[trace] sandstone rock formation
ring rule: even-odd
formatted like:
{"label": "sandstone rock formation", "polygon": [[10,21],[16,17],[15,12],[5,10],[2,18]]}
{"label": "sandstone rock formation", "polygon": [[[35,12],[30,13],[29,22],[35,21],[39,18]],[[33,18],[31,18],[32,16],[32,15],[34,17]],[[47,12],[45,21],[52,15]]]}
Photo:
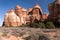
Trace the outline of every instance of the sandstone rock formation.
{"label": "sandstone rock formation", "polygon": [[15,13],[13,9],[10,9],[6,14],[4,20],[4,26],[20,26],[20,19]]}
{"label": "sandstone rock formation", "polygon": [[51,21],[59,21],[60,23],[60,0],[57,0],[53,2],[54,3],[49,4],[48,8],[50,13],[49,18]]}
{"label": "sandstone rock formation", "polygon": [[17,5],[15,11],[15,12],[17,15],[18,17],[19,15],[20,21],[21,26],[22,24],[26,24],[26,22],[27,10]]}
{"label": "sandstone rock formation", "polygon": [[[34,7],[32,11],[32,16],[34,17],[31,19],[36,20],[35,22],[37,21],[40,21],[42,17],[42,10],[39,5],[37,4]],[[34,19],[33,18],[34,18]]]}
{"label": "sandstone rock formation", "polygon": [[32,23],[40,21],[42,17],[42,10],[38,4],[36,4],[36,6],[35,4],[33,8],[29,10],[31,12],[27,13],[32,16],[29,18],[33,19],[31,21]]}
{"label": "sandstone rock formation", "polygon": [[16,5],[15,10],[12,10],[12,9],[7,12],[4,19],[4,26],[21,26],[23,24],[30,23],[39,22],[42,18],[42,10],[38,4],[36,4],[36,6],[35,4],[33,8],[29,8],[29,10],[26,9],[21,7],[18,5]]}
{"label": "sandstone rock formation", "polygon": [[15,12],[18,17],[19,17],[20,21],[20,25],[22,25],[21,19],[22,13],[22,7],[21,7],[18,5],[16,5]]}

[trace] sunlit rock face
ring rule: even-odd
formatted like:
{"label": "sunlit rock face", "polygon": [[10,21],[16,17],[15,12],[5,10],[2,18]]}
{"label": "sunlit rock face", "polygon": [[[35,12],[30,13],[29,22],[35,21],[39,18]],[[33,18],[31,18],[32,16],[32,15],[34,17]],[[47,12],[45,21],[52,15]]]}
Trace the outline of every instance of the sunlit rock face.
{"label": "sunlit rock face", "polygon": [[16,4],[15,13],[17,13],[17,15],[21,14],[22,12],[22,6],[21,8],[18,4],[17,6]]}
{"label": "sunlit rock face", "polygon": [[22,7],[21,7],[18,5],[16,5],[15,10],[16,15],[20,17],[22,16]]}
{"label": "sunlit rock face", "polygon": [[12,9],[7,12],[4,19],[4,26],[21,26],[22,24],[26,24],[27,11],[26,9],[22,8],[18,5],[17,5],[14,11],[13,9]]}
{"label": "sunlit rock face", "polygon": [[57,0],[53,2],[54,3],[49,4],[48,9],[50,13],[49,18],[50,20],[55,21],[55,20],[60,22],[59,19],[60,21],[60,0]]}
{"label": "sunlit rock face", "polygon": [[37,4],[35,4],[32,10],[31,8],[29,14],[32,16],[29,18],[33,19],[31,21],[32,23],[40,21],[42,16],[42,11],[39,5]]}
{"label": "sunlit rock face", "polygon": [[48,13],[44,13],[42,16],[42,21],[46,21],[48,18]]}
{"label": "sunlit rock face", "polygon": [[23,18],[21,20],[22,24],[26,24],[26,23],[27,11],[26,9],[22,8],[22,14],[21,18]]}
{"label": "sunlit rock face", "polygon": [[18,16],[19,16],[21,23],[20,21],[21,26],[22,24],[26,24],[26,23],[27,11],[26,9],[21,7],[18,5],[17,4],[15,11],[15,12],[17,15]]}
{"label": "sunlit rock face", "polygon": [[6,13],[4,20],[4,25],[7,26],[20,26],[20,19],[15,13],[13,9],[11,9],[7,12],[9,13]]}

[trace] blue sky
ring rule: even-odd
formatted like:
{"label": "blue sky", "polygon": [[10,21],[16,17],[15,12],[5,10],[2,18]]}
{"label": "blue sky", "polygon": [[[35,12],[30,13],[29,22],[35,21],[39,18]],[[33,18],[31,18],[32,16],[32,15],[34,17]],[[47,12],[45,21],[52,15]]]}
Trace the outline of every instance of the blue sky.
{"label": "blue sky", "polygon": [[4,18],[4,16],[8,9],[9,10],[11,8],[15,8],[16,5],[20,5],[22,7],[27,9],[33,7],[35,3],[36,4],[39,4],[42,9],[43,13],[45,12],[49,13],[48,10],[48,4],[52,3],[54,0],[0,0],[0,27],[2,25]]}

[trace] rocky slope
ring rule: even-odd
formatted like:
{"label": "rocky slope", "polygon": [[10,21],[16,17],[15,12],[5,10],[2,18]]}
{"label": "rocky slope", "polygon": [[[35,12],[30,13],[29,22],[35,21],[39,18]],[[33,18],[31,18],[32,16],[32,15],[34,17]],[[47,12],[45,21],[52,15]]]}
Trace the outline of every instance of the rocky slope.
{"label": "rocky slope", "polygon": [[58,31],[55,29],[46,29],[34,28],[22,27],[17,27],[11,28],[13,27],[6,27],[8,28],[4,27],[2,28],[0,28],[0,40],[57,40],[57,36],[56,38],[57,34],[56,32]]}

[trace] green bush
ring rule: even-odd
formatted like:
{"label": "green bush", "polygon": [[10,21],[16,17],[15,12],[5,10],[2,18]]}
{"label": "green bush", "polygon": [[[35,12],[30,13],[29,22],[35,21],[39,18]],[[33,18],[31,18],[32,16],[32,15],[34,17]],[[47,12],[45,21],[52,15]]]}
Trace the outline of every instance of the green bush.
{"label": "green bush", "polygon": [[42,22],[38,22],[40,23],[34,23],[30,24],[30,27],[37,28],[46,28],[44,23]]}
{"label": "green bush", "polygon": [[46,25],[44,22],[41,22],[37,23],[33,23],[29,26],[31,27],[38,28],[46,28],[50,29],[55,28],[55,24],[54,26],[53,22],[46,22]]}
{"label": "green bush", "polygon": [[39,22],[39,28],[46,28],[45,24],[43,22]]}
{"label": "green bush", "polygon": [[53,29],[51,28],[55,28],[55,24],[54,26],[53,22],[46,22],[46,28]]}
{"label": "green bush", "polygon": [[33,23],[32,22],[31,27],[38,28],[39,28],[40,25],[37,23]]}
{"label": "green bush", "polygon": [[46,28],[50,29],[55,28],[55,24],[54,26],[53,22],[49,22],[43,23],[45,22],[38,22],[40,23],[36,23],[26,24],[21,25],[21,27],[26,27],[37,28]]}

